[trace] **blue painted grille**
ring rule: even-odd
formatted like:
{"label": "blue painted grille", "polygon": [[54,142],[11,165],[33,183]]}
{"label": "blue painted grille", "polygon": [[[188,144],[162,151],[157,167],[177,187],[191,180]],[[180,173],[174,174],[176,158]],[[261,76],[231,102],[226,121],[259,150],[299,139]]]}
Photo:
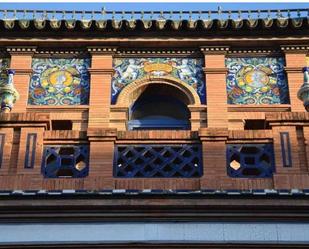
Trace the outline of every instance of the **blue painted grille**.
{"label": "blue painted grille", "polygon": [[228,144],[227,147],[227,171],[229,176],[234,177],[240,177],[244,178],[249,177],[249,178],[266,177],[272,177],[274,171],[275,171],[274,155],[273,144]]}
{"label": "blue painted grille", "polygon": [[201,146],[197,144],[169,145],[118,145],[115,147],[114,166],[114,177],[133,178],[145,177],[148,178],[173,177],[186,177],[184,178],[198,177],[202,176],[202,157]]}
{"label": "blue painted grille", "polygon": [[42,172],[44,177],[51,178],[57,178],[61,177],[76,178],[84,177],[88,175],[89,167],[89,147],[86,145],[65,145],[61,146],[48,146],[44,147],[44,150],[42,164]]}

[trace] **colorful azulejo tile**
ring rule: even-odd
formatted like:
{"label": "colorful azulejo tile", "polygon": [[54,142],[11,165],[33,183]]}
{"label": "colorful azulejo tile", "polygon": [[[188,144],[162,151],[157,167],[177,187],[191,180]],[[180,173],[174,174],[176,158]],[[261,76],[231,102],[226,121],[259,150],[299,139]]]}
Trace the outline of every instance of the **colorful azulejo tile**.
{"label": "colorful azulejo tile", "polygon": [[0,58],[0,85],[6,85],[8,82],[8,78],[7,69],[9,68],[10,60],[9,58]]}
{"label": "colorful azulejo tile", "polygon": [[182,81],[187,84],[188,84],[194,88],[200,97],[202,103],[204,104],[206,99],[205,86],[205,82],[202,67],[203,69],[203,60],[199,58],[115,58],[113,66],[115,70],[114,76],[112,80],[112,104],[116,103],[116,100],[118,95],[124,87],[136,80],[141,79],[149,75],[158,76],[156,77],[165,76],[170,76]]}
{"label": "colorful azulejo tile", "polygon": [[289,98],[287,78],[284,69],[285,59],[280,57],[244,57],[240,58],[226,58],[226,65],[228,69],[227,84],[228,104],[285,104],[289,103]]}
{"label": "colorful azulejo tile", "polygon": [[90,58],[74,58],[68,59],[60,58],[34,58],[32,64],[33,73],[29,88],[29,96],[28,103],[32,105],[81,105],[88,104],[89,100],[90,79],[88,69],[90,66]]}

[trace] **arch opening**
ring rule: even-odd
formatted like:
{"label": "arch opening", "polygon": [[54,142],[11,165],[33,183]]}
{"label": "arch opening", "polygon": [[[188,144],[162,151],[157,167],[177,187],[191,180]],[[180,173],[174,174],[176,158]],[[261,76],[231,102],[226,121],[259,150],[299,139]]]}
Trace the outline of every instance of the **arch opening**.
{"label": "arch opening", "polygon": [[189,105],[191,101],[185,93],[176,87],[162,83],[158,83],[154,84],[143,85],[140,89],[137,89],[138,93],[133,103],[129,109],[129,117],[128,126],[129,130],[144,129],[190,129],[190,111],[187,106]]}

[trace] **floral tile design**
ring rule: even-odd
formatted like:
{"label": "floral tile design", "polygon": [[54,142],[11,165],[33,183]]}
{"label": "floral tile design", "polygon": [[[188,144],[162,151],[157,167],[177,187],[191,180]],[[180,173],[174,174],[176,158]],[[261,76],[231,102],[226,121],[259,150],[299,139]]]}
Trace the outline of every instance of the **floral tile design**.
{"label": "floral tile design", "polygon": [[88,104],[89,100],[90,79],[88,69],[90,66],[90,58],[83,59],[79,58],[68,59],[48,58],[34,58],[32,64],[33,74],[30,82],[28,104],[33,105],[83,105]]}
{"label": "floral tile design", "polygon": [[228,69],[227,84],[228,104],[285,104],[289,103],[289,96],[287,78],[284,69],[285,62],[284,58],[278,57],[244,57],[240,58],[226,58],[226,65]]}
{"label": "floral tile design", "polygon": [[202,103],[206,103],[205,82],[203,72],[203,60],[199,58],[115,58],[113,67],[114,65],[115,72],[114,76],[112,80],[112,104],[116,103],[117,96],[125,86],[131,83],[136,80],[140,79],[149,75],[153,75],[158,77],[168,75],[180,80],[192,86],[196,91],[200,97]]}

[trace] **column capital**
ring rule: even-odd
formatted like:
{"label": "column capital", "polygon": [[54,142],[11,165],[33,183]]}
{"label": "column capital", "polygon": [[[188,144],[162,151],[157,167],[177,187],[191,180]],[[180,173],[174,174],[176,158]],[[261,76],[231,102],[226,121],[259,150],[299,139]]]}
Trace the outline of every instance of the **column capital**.
{"label": "column capital", "polygon": [[308,53],[309,49],[309,46],[303,45],[283,45],[282,47],[281,45],[281,50],[286,53],[294,53],[298,54],[299,52],[299,54]]}
{"label": "column capital", "polygon": [[91,74],[106,74],[113,75],[115,71],[114,69],[97,68],[91,69],[93,68],[89,68],[88,71]]}
{"label": "column capital", "polygon": [[230,47],[228,46],[201,46],[200,48],[201,52],[205,55],[210,54],[225,54],[229,51]]}
{"label": "column capital", "polygon": [[90,46],[92,47],[87,47],[87,51],[92,55],[97,54],[114,55],[117,51],[117,47],[105,46]]}
{"label": "column capital", "polygon": [[228,70],[227,68],[208,68],[204,67],[203,70],[204,73],[207,74],[225,74],[229,71]]}
{"label": "column capital", "polygon": [[11,54],[12,55],[31,55],[31,56],[35,53],[36,49],[36,47],[34,46],[8,46],[10,47],[6,47],[7,52]]}
{"label": "column capital", "polygon": [[115,128],[88,128],[87,131],[87,136],[90,142],[91,141],[115,141],[117,137],[117,129]]}
{"label": "column capital", "polygon": [[303,71],[303,67],[299,66],[300,67],[285,67],[285,71],[288,73],[302,73]]}

